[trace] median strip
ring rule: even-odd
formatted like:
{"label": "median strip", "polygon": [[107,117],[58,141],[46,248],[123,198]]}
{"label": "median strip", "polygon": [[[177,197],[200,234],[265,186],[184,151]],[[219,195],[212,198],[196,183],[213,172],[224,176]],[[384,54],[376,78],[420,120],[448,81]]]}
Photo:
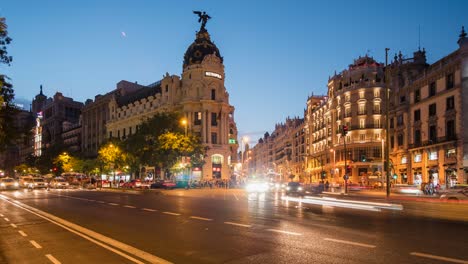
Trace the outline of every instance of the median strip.
{"label": "median strip", "polygon": [[434,255],[424,253],[416,252],[411,252],[410,255],[415,256],[432,259],[444,261],[448,262],[457,263],[468,264],[468,261],[464,260],[451,258]]}
{"label": "median strip", "polygon": [[224,224],[232,225],[237,226],[250,228],[252,226],[250,225],[244,224],[232,222],[224,222]]}
{"label": "median strip", "polygon": [[61,264],[61,262],[59,261],[54,257],[50,254],[47,254],[45,255],[52,263],[57,264]]}
{"label": "median strip", "polygon": [[334,239],[330,238],[324,238],[324,240],[334,242],[346,244],[351,245],[363,247],[370,248],[374,248],[377,246],[373,245],[367,244],[355,242],[343,240]]}

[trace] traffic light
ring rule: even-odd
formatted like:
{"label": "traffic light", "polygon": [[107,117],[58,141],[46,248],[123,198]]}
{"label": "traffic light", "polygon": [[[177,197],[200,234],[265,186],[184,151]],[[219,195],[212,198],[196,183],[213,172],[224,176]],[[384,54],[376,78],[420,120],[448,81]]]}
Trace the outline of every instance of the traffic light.
{"label": "traffic light", "polygon": [[321,173],[321,179],[325,179],[326,177],[326,173],[327,172],[323,171]]}
{"label": "traffic light", "polygon": [[362,162],[366,162],[367,158],[366,160],[366,155],[361,155],[361,160]]}
{"label": "traffic light", "polygon": [[349,174],[351,173],[351,166],[349,165],[347,165],[346,169],[346,173]]}
{"label": "traffic light", "polygon": [[348,131],[348,126],[347,125],[343,125],[342,127],[342,131],[340,132],[342,132],[342,136],[343,136],[347,135]]}

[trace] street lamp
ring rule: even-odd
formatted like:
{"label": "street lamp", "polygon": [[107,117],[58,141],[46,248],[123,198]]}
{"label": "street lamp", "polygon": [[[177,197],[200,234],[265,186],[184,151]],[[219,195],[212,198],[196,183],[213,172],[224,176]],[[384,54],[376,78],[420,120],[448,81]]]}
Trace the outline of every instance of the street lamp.
{"label": "street lamp", "polygon": [[185,136],[187,136],[187,128],[188,122],[186,118],[182,118],[184,119],[181,119],[181,124],[184,126],[185,130]]}

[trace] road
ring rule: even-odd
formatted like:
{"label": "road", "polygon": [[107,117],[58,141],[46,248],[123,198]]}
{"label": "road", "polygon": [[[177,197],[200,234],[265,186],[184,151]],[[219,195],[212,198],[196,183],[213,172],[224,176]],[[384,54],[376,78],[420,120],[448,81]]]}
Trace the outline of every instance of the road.
{"label": "road", "polygon": [[[2,192],[0,196],[0,263],[212,263],[439,263],[468,263],[468,221],[452,221],[408,214],[404,211],[392,210],[371,211],[310,204],[284,200],[278,192],[264,195],[248,194],[241,190],[216,190],[175,190],[156,193],[135,194],[72,190],[46,190]],[[429,203],[418,203],[423,210]],[[466,209],[466,205],[452,205],[459,208]]]}

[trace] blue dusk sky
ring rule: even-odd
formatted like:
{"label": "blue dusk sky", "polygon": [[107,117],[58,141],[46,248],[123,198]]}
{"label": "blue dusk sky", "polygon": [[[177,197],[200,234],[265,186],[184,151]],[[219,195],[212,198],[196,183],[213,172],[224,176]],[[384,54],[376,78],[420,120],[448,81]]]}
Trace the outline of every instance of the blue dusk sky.
{"label": "blue dusk sky", "polygon": [[428,62],[432,63],[457,49],[457,41],[462,25],[468,26],[468,1],[457,0],[441,1],[278,1],[214,1],[99,0],[42,1],[4,0],[0,5],[0,16],[7,18],[9,35],[14,39],[8,50],[14,59],[11,67],[0,65],[0,72],[5,73],[11,78],[17,98],[32,99],[39,91],[39,84],[43,85],[45,94],[50,97],[58,91],[79,101],[111,91],[120,80],[137,81],[141,84],[149,84],[160,79],[166,73],[181,75],[183,56],[200,26],[192,10],[204,10],[213,18],[207,22],[207,28],[224,59],[226,75],[225,85],[230,95],[230,102],[235,108],[235,116],[240,136],[248,136],[253,144],[267,131],[272,132],[275,124],[295,116],[302,117],[308,95],[326,94],[328,77],[346,68],[358,57],[367,54],[384,63],[385,47],[390,48],[391,57],[400,50],[408,58],[420,45],[426,49]]}

